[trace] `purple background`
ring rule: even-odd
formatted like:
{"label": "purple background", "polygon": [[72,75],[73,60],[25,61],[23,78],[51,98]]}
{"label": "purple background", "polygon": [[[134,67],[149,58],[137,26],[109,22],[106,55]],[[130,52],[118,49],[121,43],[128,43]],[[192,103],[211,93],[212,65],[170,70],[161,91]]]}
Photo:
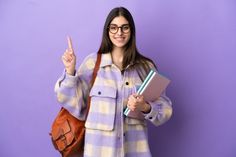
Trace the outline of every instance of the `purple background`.
{"label": "purple background", "polygon": [[174,113],[172,119],[167,123],[157,128],[150,125],[149,131],[150,143],[154,157],[236,157],[236,127],[235,123],[236,117],[236,91],[236,0],[154,0],[144,1],[130,0],[126,1],[90,0],[85,1],[73,0],[56,0],[52,1],[44,0],[0,0],[0,64],[1,68],[0,87],[0,157],[60,157],[54,149],[48,135],[52,121],[60,108],[56,101],[53,89],[55,82],[62,72],[63,68],[60,58],[67,46],[66,39],[67,34],[71,35],[78,60],[78,66],[84,57],[90,53],[97,51],[101,40],[102,30],[107,14],[113,7],[124,6],[130,10],[135,20],[137,29],[137,42],[139,50],[157,63],[159,70],[172,80],[167,92],[173,103]]}

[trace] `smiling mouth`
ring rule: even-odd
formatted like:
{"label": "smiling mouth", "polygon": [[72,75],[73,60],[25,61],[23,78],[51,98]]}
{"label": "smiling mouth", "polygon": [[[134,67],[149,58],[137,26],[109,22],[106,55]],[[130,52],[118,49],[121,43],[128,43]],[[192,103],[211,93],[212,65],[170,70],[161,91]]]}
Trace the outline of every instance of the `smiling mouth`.
{"label": "smiling mouth", "polygon": [[115,40],[120,41],[124,41],[125,39],[125,37],[116,37]]}

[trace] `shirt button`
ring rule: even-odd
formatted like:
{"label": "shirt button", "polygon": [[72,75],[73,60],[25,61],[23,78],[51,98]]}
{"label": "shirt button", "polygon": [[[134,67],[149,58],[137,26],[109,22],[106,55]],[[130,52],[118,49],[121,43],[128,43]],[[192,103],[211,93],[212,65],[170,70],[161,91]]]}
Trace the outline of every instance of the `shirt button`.
{"label": "shirt button", "polygon": [[125,133],[122,135],[125,136]]}
{"label": "shirt button", "polygon": [[129,85],[129,82],[126,82],[126,85]]}
{"label": "shirt button", "polygon": [[101,95],[101,91],[98,91],[98,95]]}

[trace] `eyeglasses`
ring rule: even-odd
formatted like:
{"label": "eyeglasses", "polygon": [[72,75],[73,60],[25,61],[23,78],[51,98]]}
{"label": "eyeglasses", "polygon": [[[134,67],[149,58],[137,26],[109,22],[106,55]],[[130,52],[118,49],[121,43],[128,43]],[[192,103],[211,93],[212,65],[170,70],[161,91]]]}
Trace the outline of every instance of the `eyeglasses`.
{"label": "eyeglasses", "polygon": [[130,32],[130,28],[129,24],[125,24],[119,27],[118,26],[114,24],[110,24],[110,26],[108,28],[110,33],[115,34],[118,32],[119,28],[120,28],[123,33],[125,34]]}

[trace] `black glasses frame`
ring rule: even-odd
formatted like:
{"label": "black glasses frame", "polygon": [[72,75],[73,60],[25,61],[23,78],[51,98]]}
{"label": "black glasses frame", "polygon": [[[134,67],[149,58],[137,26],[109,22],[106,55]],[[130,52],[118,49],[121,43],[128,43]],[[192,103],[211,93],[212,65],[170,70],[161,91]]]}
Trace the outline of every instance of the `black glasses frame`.
{"label": "black glasses frame", "polygon": [[[122,33],[126,34],[130,32],[130,28],[129,24],[126,24],[122,25],[119,27],[115,24],[110,24],[110,26],[108,28],[109,32],[113,34],[116,34],[119,30],[120,28],[122,32]],[[111,26],[113,26],[117,28],[116,31],[117,32],[112,32],[110,29]],[[125,27],[128,26],[129,28],[127,32],[124,32],[124,27]]]}

